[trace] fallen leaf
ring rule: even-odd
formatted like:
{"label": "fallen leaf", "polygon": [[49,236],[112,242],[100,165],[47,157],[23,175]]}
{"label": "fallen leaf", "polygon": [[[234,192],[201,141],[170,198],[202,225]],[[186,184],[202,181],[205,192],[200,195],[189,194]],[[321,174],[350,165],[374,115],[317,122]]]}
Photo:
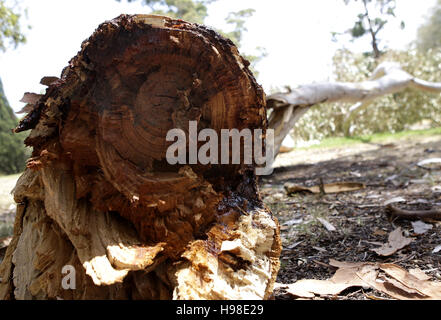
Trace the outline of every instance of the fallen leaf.
{"label": "fallen leaf", "polygon": [[406,202],[406,199],[402,197],[396,197],[389,199],[384,202],[383,205],[386,206],[393,203],[402,202]]}
{"label": "fallen leaf", "polygon": [[412,221],[411,223],[415,234],[419,234],[417,235],[423,234],[429,230],[430,230],[434,227],[430,224],[427,224],[419,220],[420,221]]}
{"label": "fallen leaf", "polygon": [[[323,184],[323,189],[325,193],[336,193],[354,191],[359,190],[365,188],[365,184],[354,182],[337,182],[335,183]],[[312,193],[319,194],[321,185],[311,186],[313,187],[307,187],[291,183],[286,183],[284,186],[288,194],[290,194],[303,191],[307,191]]]}
{"label": "fallen leaf", "polygon": [[407,238],[402,235],[402,231],[400,227],[399,227],[393,231],[389,234],[388,241],[388,242],[384,244],[380,247],[379,248],[371,249],[373,251],[382,256],[389,256],[408,245],[412,242],[412,238]]}
{"label": "fallen leaf", "polygon": [[426,274],[425,272],[418,268],[414,268],[409,270],[409,273],[414,276],[421,280],[429,280],[431,277]]}
{"label": "fallen leaf", "polygon": [[361,174],[358,172],[350,172],[350,174],[354,176],[359,178],[360,176],[361,178]]}
{"label": "fallen leaf", "polygon": [[286,247],[288,249],[292,249],[296,247],[300,244],[304,242],[306,240],[301,240],[303,241],[299,241],[292,244]]}
{"label": "fallen leaf", "polygon": [[[441,158],[429,158],[431,159],[426,159],[421,161],[417,163],[417,167],[418,166],[425,169],[431,170],[436,169],[440,169],[441,167]],[[434,164],[436,165],[433,165]]]}
{"label": "fallen leaf", "polygon": [[424,294],[413,288],[409,287],[408,287],[397,280],[393,278],[383,277],[381,277],[381,279],[385,285],[385,288],[387,288],[387,290],[390,290],[390,287],[393,286],[395,290],[394,291],[398,293],[401,289],[402,293],[400,293],[408,298],[413,298],[411,297],[419,296],[420,298],[424,298],[425,296]]}
{"label": "fallen leaf", "polygon": [[413,294],[413,295],[394,286],[395,281],[390,282],[388,278],[380,277],[374,280],[370,280],[368,279],[366,280],[370,287],[387,295],[393,298],[400,300],[408,300],[417,299],[416,297],[422,298],[421,297],[421,296],[417,294]]}
{"label": "fallen leaf", "polygon": [[441,299],[441,283],[433,282],[425,280],[421,280],[417,277],[411,274],[404,269],[396,265],[392,264],[381,264],[380,267],[384,272],[398,281],[405,286],[420,293],[425,296],[429,299]]}
{"label": "fallen leaf", "polygon": [[418,300],[441,299],[441,283],[432,281],[428,281],[428,277],[424,272],[419,269],[413,269],[408,271],[394,264],[382,264],[367,262],[342,262],[331,259],[328,264],[339,268],[331,278],[326,280],[304,279],[288,285],[277,285],[277,288],[286,288],[286,292],[298,298],[318,298],[315,296],[334,296],[339,294],[348,288],[355,287],[371,288],[381,292],[393,298],[401,300]]}
{"label": "fallen leaf", "polygon": [[433,250],[432,253],[437,253],[441,251],[441,245],[436,246]]}
{"label": "fallen leaf", "polygon": [[374,295],[370,295],[366,293],[364,293],[364,296],[368,298],[368,299],[375,300],[389,300],[391,299],[376,296]]}
{"label": "fallen leaf", "polygon": [[336,229],[331,223],[326,220],[322,218],[318,217],[317,220],[320,221],[320,222],[328,231],[333,232],[331,231],[336,231]]}
{"label": "fallen leaf", "polygon": [[290,284],[286,290],[286,292],[296,297],[307,298],[313,298],[315,297],[314,290],[316,287],[319,287],[322,280],[316,280],[308,279],[306,280],[300,280],[292,284]]}
{"label": "fallen leaf", "polygon": [[386,182],[391,181],[392,181],[400,176],[396,175],[398,174],[393,174],[395,175],[390,176],[385,179]]}
{"label": "fallen leaf", "polygon": [[304,279],[288,285],[278,285],[277,288],[286,288],[286,292],[298,298],[317,298],[317,296],[334,296],[339,294],[345,290],[352,287],[359,287],[375,289],[393,298],[401,300],[418,300],[441,299],[441,282],[428,281],[429,277],[420,269],[412,269],[408,271],[392,263],[387,263],[381,264],[369,262],[342,262],[330,259],[329,266],[334,266],[339,268],[331,278],[326,280]]}
{"label": "fallen leaf", "polygon": [[[297,297],[312,298],[316,295],[326,296],[327,295],[337,295],[343,291],[351,287],[366,287],[369,285],[357,275],[358,268],[343,268],[337,270],[333,277],[327,280],[303,279],[289,285],[285,292]],[[362,265],[361,267],[371,268],[371,265]]]}
{"label": "fallen leaf", "polygon": [[363,242],[379,246],[382,246],[383,244],[382,242],[374,241],[370,241],[362,240],[362,242]]}
{"label": "fallen leaf", "polygon": [[417,200],[407,203],[411,205],[416,204],[428,204],[431,202],[425,199],[417,199]]}
{"label": "fallen leaf", "polygon": [[316,260],[312,260],[313,262],[319,265],[329,268],[334,268],[330,265]]}
{"label": "fallen leaf", "polygon": [[282,225],[290,226],[295,224],[299,224],[303,222],[303,218],[298,218],[300,219],[295,219],[289,220],[283,223]]}
{"label": "fallen leaf", "polygon": [[329,265],[339,268],[357,268],[367,264],[369,263],[363,262],[343,262],[332,259],[329,260]]}
{"label": "fallen leaf", "polygon": [[323,248],[315,246],[312,247],[312,248],[318,251],[323,252],[327,252],[327,250]]}
{"label": "fallen leaf", "polygon": [[376,199],[380,198],[380,195],[376,194],[374,194],[366,196],[367,199]]}
{"label": "fallen leaf", "polygon": [[356,207],[361,208],[368,208],[379,207],[379,205],[377,204],[355,204]]}
{"label": "fallen leaf", "polygon": [[376,229],[373,233],[374,235],[383,236],[387,234],[387,232],[383,230],[379,229]]}
{"label": "fallen leaf", "polygon": [[409,180],[410,183],[417,184],[426,184],[427,182],[427,180],[423,179],[413,179]]}

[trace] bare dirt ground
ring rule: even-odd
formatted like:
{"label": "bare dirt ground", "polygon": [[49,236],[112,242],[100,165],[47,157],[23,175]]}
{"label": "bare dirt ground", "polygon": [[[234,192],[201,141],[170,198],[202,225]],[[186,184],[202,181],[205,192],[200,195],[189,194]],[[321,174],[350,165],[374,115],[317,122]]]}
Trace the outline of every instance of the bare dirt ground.
{"label": "bare dirt ground", "polygon": [[15,185],[18,178],[20,174],[13,175],[0,177],[0,238],[7,236],[12,230],[12,226],[15,215],[15,203],[12,196],[11,192]]}
{"label": "bare dirt ground", "polygon": [[[262,178],[260,182],[263,199],[280,221],[283,246],[280,269],[277,282],[285,284],[293,283],[301,279],[329,279],[336,271],[328,265],[330,258],[340,261],[363,262],[391,262],[407,269],[419,268],[435,281],[441,281],[441,250],[437,252],[436,248],[441,245],[441,221],[424,221],[433,227],[423,234],[415,234],[410,220],[391,219],[386,213],[384,201],[401,196],[405,201],[393,204],[401,209],[414,210],[441,209],[441,165],[428,169],[417,166],[419,161],[429,158],[441,158],[441,135],[426,137],[410,137],[378,144],[360,144],[330,149],[311,148],[279,155],[273,175]],[[341,181],[362,182],[367,187],[357,191],[328,194],[296,193],[289,196],[284,189],[284,184],[288,182],[309,186]],[[378,247],[387,241],[389,233],[400,226],[404,232],[404,236],[412,238],[412,243],[388,257],[383,257],[371,250]],[[344,291],[331,299],[368,299],[374,297],[390,298],[375,290],[358,288]],[[293,297],[281,291],[276,291],[276,299],[292,299]],[[336,231],[328,231],[319,218],[326,220],[335,227]]]}
{"label": "bare dirt ground", "polygon": [[10,239],[10,235],[12,234],[16,207],[11,192],[15,185],[17,180],[20,175],[18,174],[16,175],[4,176],[0,177],[0,262],[2,261],[6,248],[9,243]]}

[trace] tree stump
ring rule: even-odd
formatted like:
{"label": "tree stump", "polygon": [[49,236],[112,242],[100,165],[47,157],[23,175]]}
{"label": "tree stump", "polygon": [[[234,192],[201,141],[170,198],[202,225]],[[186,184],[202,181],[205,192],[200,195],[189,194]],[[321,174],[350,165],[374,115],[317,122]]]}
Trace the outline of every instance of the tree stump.
{"label": "tree stump", "polygon": [[122,15],[115,19],[101,24],[63,71],[61,78],[45,77],[41,82],[49,87],[44,95],[25,94],[27,115],[14,131],[18,132],[32,129],[25,143],[33,148],[33,154],[14,191],[17,211],[13,238],[0,268],[0,299],[267,299],[271,294],[278,269],[281,246],[277,221],[263,204],[258,193],[254,164],[206,164],[171,165],[166,160],[167,148],[173,143],[165,140],[169,129],[181,128],[188,134],[188,121],[196,121],[199,129],[265,129],[267,124],[264,92],[255,80],[233,43],[206,27],[160,16],[140,15]]}

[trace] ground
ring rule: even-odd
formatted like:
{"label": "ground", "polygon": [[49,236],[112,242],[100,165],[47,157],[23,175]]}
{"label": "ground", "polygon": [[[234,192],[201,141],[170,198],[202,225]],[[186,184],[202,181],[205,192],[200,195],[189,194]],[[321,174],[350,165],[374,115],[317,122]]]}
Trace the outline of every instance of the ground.
{"label": "ground", "polygon": [[[427,170],[416,165],[420,161],[429,158],[441,158],[441,134],[429,136],[409,136],[398,138],[382,139],[380,143],[358,143],[329,148],[312,148],[294,151],[280,155],[277,160],[273,174],[262,178],[260,183],[262,196],[280,222],[283,247],[281,258],[281,268],[276,282],[287,284],[303,279],[329,279],[336,270],[327,265],[330,258],[340,261],[367,262],[392,262],[407,269],[420,268],[434,280],[441,280],[441,252],[433,253],[434,249],[441,244],[441,222],[429,221],[433,228],[422,235],[415,235],[410,221],[402,220],[391,220],[385,212],[384,201],[397,197],[405,198],[405,202],[394,204],[399,208],[413,210],[422,210],[441,207],[441,170],[440,166]],[[357,191],[328,194],[295,193],[288,197],[283,185],[288,182],[308,186],[321,184],[321,180],[325,183],[347,181],[364,183],[367,188]],[[411,244],[389,257],[380,257],[372,250],[388,240],[388,234],[399,226],[404,230],[404,235],[414,239]],[[385,296],[374,290],[359,289],[347,290],[334,299],[365,299]],[[325,219],[335,227],[336,231],[328,231],[318,218]],[[276,299],[292,298],[280,291],[276,295]]]}
{"label": "ground", "polygon": [[12,235],[15,215],[15,203],[12,196],[11,191],[13,189],[20,174],[5,176],[0,176],[0,262],[1,262],[5,253],[6,249],[6,245],[9,244],[10,239],[10,235]]}
{"label": "ground", "polygon": [[[419,161],[429,158],[441,158],[441,133],[437,131],[428,135],[397,135],[375,141],[366,142],[354,141],[349,144],[336,143],[329,147],[316,147],[297,150],[279,155],[275,164],[274,174],[261,178],[260,185],[262,197],[280,222],[283,247],[281,258],[281,268],[277,279],[279,283],[289,284],[301,279],[329,279],[336,271],[327,265],[330,258],[341,261],[370,262],[392,262],[407,269],[419,268],[436,281],[441,281],[441,251],[434,253],[434,249],[441,244],[441,222],[431,221],[432,229],[421,235],[415,234],[410,221],[402,220],[392,220],[385,214],[384,201],[396,197],[403,197],[406,201],[394,204],[400,208],[421,210],[441,207],[441,168],[433,168],[429,170],[416,166]],[[290,182],[306,186],[317,185],[323,183],[343,181],[362,182],[367,187],[357,191],[328,194],[297,193],[289,196],[284,189],[284,183]],[[0,178],[0,241],[12,231],[14,213],[10,191],[14,186],[19,175]],[[378,256],[372,249],[387,241],[388,234],[399,225],[404,231],[404,235],[413,239],[412,243],[389,257]],[[356,288],[345,291],[332,299],[368,299],[374,297],[389,298],[376,290]],[[324,219],[333,225],[337,231],[328,231],[318,218]],[[292,297],[280,291],[276,291],[276,299],[291,299]]]}
{"label": "ground", "polygon": [[8,235],[12,233],[12,228],[15,212],[15,205],[11,191],[13,189],[20,174],[13,175],[0,177],[0,240]]}

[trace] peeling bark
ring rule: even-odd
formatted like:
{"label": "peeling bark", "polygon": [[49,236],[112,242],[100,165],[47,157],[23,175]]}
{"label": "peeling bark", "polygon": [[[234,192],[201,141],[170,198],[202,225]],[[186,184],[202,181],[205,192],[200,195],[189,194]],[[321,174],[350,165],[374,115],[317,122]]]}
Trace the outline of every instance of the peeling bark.
{"label": "peeling bark", "polygon": [[[27,115],[16,128],[16,132],[32,129],[25,143],[34,149],[26,170],[17,183],[14,194],[18,207],[13,238],[0,268],[0,299],[265,299],[270,296],[279,267],[281,245],[277,221],[259,197],[253,165],[169,165],[164,157],[170,143],[165,138],[167,131],[174,128],[187,129],[189,121],[198,121],[198,130],[209,127],[219,133],[221,129],[266,129],[265,95],[248,69],[248,62],[241,57],[233,43],[213,31],[202,26],[160,16],[138,15],[123,15],[115,19],[101,24],[63,71],[60,78],[44,77],[41,82],[49,86],[44,96],[25,94]],[[61,287],[61,270],[67,264],[76,269],[76,290],[66,290]]]}

